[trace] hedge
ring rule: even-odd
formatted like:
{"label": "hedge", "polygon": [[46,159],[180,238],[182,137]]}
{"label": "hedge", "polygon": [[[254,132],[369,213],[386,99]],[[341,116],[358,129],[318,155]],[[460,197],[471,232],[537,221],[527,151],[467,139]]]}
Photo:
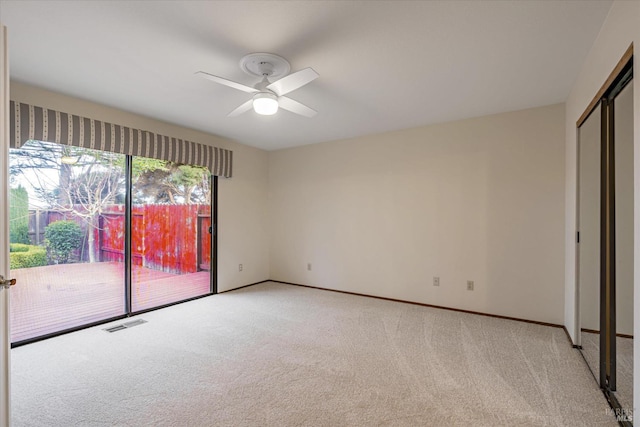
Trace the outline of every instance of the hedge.
{"label": "hedge", "polygon": [[10,269],[15,270],[13,269],[27,268],[47,265],[47,256],[45,248],[33,245],[23,245],[28,247],[28,251],[16,251],[10,252]]}
{"label": "hedge", "polygon": [[10,253],[17,252],[28,252],[30,248],[30,245],[26,244],[18,243],[10,243]]}

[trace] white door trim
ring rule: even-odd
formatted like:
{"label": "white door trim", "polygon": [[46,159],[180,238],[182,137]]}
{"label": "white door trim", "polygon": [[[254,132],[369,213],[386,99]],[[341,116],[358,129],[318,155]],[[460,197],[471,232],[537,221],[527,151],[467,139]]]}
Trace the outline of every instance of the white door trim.
{"label": "white door trim", "polygon": [[[8,253],[9,241],[8,200],[9,186],[8,179],[9,175],[8,168],[9,138],[9,75],[8,52],[7,31],[6,27],[0,24],[0,249],[0,275],[9,278],[9,257]],[[10,421],[10,340],[9,317],[9,290],[0,290],[0,427],[9,427]]]}

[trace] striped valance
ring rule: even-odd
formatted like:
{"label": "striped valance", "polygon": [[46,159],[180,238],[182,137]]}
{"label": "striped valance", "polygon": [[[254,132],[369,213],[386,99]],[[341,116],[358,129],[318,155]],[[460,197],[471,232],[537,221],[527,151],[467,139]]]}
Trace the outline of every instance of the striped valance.
{"label": "striped valance", "polygon": [[170,137],[146,131],[100,121],[14,101],[10,101],[10,146],[17,149],[28,140],[38,140],[124,154],[171,161],[182,164],[188,164],[208,167],[215,176],[232,177],[233,152],[228,150]]}

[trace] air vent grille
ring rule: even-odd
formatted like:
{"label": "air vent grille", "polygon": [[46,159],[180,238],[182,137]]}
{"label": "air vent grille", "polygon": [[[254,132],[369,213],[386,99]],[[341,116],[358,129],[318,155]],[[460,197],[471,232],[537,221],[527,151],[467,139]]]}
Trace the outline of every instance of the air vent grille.
{"label": "air vent grille", "polygon": [[116,325],[103,329],[105,331],[111,333],[115,332],[136,326],[146,323],[148,322],[143,319],[138,319],[136,320],[135,320]]}
{"label": "air vent grille", "polygon": [[138,319],[133,321],[125,322],[123,325],[128,328],[146,323],[148,322],[143,319]]}

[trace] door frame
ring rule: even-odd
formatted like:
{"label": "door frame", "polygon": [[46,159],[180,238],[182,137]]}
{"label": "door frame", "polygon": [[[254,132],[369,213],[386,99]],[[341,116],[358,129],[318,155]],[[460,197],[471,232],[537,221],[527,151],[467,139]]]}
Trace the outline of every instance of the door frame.
{"label": "door frame", "polygon": [[603,97],[612,90],[622,77],[625,71],[625,67],[633,67],[633,44],[631,44],[625,52],[606,80],[596,94],[582,114],[576,122],[576,196],[575,200],[576,204],[575,217],[574,242],[576,255],[575,262],[575,285],[574,304],[575,308],[574,313],[575,326],[574,331],[575,341],[574,348],[581,348],[581,326],[580,305],[579,261],[579,193],[580,190],[579,185],[580,174],[579,160],[580,156],[579,129],[602,101]]}
{"label": "door frame", "polygon": [[[0,245],[4,250],[0,252],[0,275],[9,278],[9,227],[8,190],[9,186],[8,179],[9,175],[8,166],[9,138],[9,65],[7,31],[6,26],[0,25],[0,155],[0,202]],[[10,418],[10,343],[9,290],[0,289],[0,427],[9,427]]]}
{"label": "door frame", "polygon": [[[615,131],[613,127],[614,99],[633,78],[633,44],[631,44],[605,82],[576,123],[577,151],[576,236],[579,236],[579,189],[580,169],[579,158],[580,152],[579,129],[599,105],[601,109],[601,174],[600,263],[600,325],[599,372],[594,374],[599,386],[611,407],[615,410],[624,411],[613,392],[616,388],[616,327],[615,282],[616,278],[615,263],[615,180],[614,148]],[[576,291],[575,295],[576,343],[575,347],[581,349],[582,316],[580,315],[579,238],[576,238]],[[619,420],[620,425],[632,425],[629,421]],[[608,316],[602,315],[607,312]]]}

